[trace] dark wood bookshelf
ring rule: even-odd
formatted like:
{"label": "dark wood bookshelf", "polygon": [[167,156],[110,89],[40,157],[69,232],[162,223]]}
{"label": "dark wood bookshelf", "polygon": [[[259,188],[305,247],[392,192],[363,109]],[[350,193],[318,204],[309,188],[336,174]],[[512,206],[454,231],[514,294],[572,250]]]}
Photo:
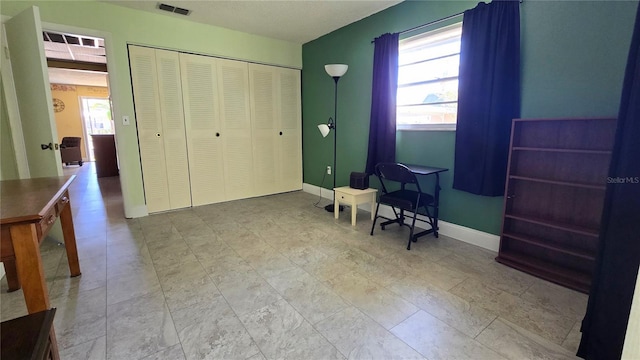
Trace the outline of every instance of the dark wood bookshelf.
{"label": "dark wood bookshelf", "polygon": [[554,148],[530,147],[515,147],[511,150],[516,151],[535,151],[554,152],[573,153],[590,154],[594,154],[611,155],[612,151],[608,150],[600,150],[578,149]]}
{"label": "dark wood bookshelf", "polygon": [[591,282],[591,273],[576,271],[566,267],[557,265],[540,259],[530,257],[526,254],[514,253],[506,253],[499,255],[496,259],[498,262],[552,282],[588,294]]}
{"label": "dark wood bookshelf", "polygon": [[567,186],[581,187],[586,188],[601,190],[603,191],[606,190],[606,186],[601,184],[594,184],[575,182],[560,181],[556,180],[538,178],[512,175],[509,179],[537,182],[551,184]]}
{"label": "dark wood bookshelf", "polygon": [[542,218],[538,218],[524,215],[510,214],[505,214],[505,217],[532,223],[542,226],[550,227],[561,230],[569,232],[581,234],[593,237],[598,237],[599,233],[598,229],[591,228],[582,226],[550,220]]}
{"label": "dark wood bookshelf", "polygon": [[558,119],[513,119],[512,128],[500,249],[496,261],[550,281],[583,292],[588,292],[591,280],[591,271],[597,256],[600,222],[606,187],[607,175],[615,134],[616,120],[612,118],[564,118]]}
{"label": "dark wood bookshelf", "polygon": [[545,239],[537,238],[527,235],[512,233],[504,233],[503,236],[518,241],[526,242],[526,243],[552,250],[558,252],[563,253],[585,259],[591,261],[595,261],[595,255],[591,252],[587,250],[580,249],[574,248],[570,248],[564,245],[551,242]]}

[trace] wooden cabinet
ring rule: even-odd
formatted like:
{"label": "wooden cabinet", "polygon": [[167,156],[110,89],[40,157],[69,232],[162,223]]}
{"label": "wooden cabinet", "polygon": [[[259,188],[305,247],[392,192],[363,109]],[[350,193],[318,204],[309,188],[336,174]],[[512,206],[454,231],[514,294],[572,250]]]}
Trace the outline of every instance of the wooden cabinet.
{"label": "wooden cabinet", "polygon": [[194,206],[302,189],[302,181],[300,71],[207,56],[130,46],[129,51],[146,200],[150,213],[189,206]]}
{"label": "wooden cabinet", "polygon": [[119,174],[115,141],[115,138],[113,134],[96,134],[91,135],[92,139],[94,155],[96,164],[96,173],[98,178],[103,177],[107,177],[118,176]]}
{"label": "wooden cabinet", "polygon": [[581,118],[577,119],[513,119],[502,232],[498,262],[579,291],[588,292],[598,246],[598,237],[610,159],[614,141],[616,120],[605,118]]}

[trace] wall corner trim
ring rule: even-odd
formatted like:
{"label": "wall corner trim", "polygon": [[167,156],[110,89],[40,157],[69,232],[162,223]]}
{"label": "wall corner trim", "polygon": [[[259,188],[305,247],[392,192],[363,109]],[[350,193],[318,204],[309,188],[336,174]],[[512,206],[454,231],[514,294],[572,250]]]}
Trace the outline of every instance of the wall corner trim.
{"label": "wall corner trim", "polygon": [[134,206],[129,209],[129,212],[125,207],[125,218],[136,218],[145,217],[149,215],[146,205],[141,205],[137,206]]}

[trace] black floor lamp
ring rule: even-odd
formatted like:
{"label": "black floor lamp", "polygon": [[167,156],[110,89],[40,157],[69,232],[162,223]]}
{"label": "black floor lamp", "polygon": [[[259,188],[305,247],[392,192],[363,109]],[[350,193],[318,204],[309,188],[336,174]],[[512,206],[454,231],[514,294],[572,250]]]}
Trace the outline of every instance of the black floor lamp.
{"label": "black floor lamp", "polygon": [[[318,127],[323,137],[326,137],[329,133],[332,128],[334,135],[333,168],[333,188],[336,188],[336,158],[337,150],[336,152],[337,138],[337,97],[338,81],[346,72],[349,66],[345,64],[329,64],[324,66],[326,71],[334,80],[335,84],[334,109],[334,114],[333,118],[330,117],[327,123],[318,125]],[[334,212],[335,194],[334,190],[333,197],[333,203],[325,206],[325,211]],[[338,211],[342,211],[344,207],[340,206]]]}

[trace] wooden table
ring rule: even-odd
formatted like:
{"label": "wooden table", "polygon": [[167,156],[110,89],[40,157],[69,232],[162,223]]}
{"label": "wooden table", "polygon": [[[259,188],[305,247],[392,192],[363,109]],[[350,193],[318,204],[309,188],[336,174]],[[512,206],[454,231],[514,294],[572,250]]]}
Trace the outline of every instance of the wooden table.
{"label": "wooden table", "polygon": [[65,245],[71,276],[77,276],[81,274],[78,257],[68,188],[74,179],[75,175],[67,177],[55,177],[0,181],[0,228],[1,232],[0,251],[0,260],[4,263],[10,292],[16,290],[22,285],[26,304],[29,314],[50,309],[50,305],[39,246],[58,217],[61,221]]}
{"label": "wooden table", "polygon": [[343,187],[334,188],[335,195],[334,214],[335,219],[339,218],[339,206],[341,202],[351,206],[351,222],[352,226],[356,226],[357,205],[367,203],[371,203],[371,219],[373,220],[375,212],[377,189],[355,189],[348,186]]}

